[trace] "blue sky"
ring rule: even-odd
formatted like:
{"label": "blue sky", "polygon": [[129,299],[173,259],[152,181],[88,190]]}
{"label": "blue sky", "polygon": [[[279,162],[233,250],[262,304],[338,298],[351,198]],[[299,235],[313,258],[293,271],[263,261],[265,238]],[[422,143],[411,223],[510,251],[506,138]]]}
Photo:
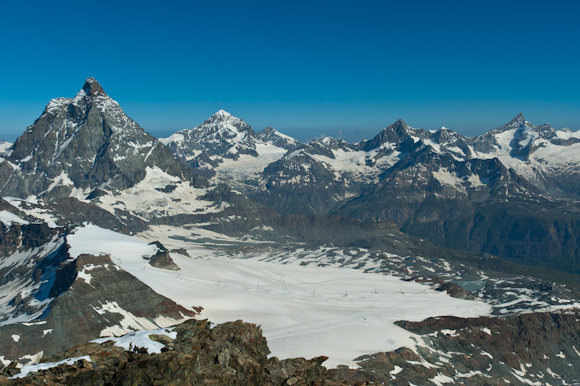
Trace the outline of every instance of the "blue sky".
{"label": "blue sky", "polygon": [[475,135],[502,125],[521,112],[535,124],[548,123],[557,128],[580,129],[580,33],[578,27],[579,1],[435,1],[294,1],[225,1],[121,2],[36,1],[4,3],[0,19],[0,138],[13,140],[40,115],[51,97],[73,97],[88,76],[95,77],[110,96],[119,101],[124,110],[147,131],[160,137],[197,125],[221,108],[245,120],[258,131],[269,125],[303,140],[323,135],[341,135],[350,140],[369,138],[400,117],[413,127],[434,129],[443,125],[466,135]]}

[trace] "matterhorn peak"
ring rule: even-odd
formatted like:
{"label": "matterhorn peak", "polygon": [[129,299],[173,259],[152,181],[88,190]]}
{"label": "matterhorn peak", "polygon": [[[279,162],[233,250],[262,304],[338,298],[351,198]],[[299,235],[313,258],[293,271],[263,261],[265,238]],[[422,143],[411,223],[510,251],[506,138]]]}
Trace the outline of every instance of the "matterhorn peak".
{"label": "matterhorn peak", "polygon": [[105,96],[107,95],[104,91],[102,87],[96,79],[92,77],[90,77],[86,79],[86,80],[82,90],[88,95],[93,96],[91,97],[101,96]]}
{"label": "matterhorn peak", "polygon": [[[110,98],[94,78],[88,78],[83,87],[73,99],[59,98],[51,100],[44,112],[15,143],[10,158],[0,164],[0,193],[16,197],[38,196],[50,199],[61,199],[74,194],[83,198],[96,188],[106,187],[109,191],[119,191],[133,186],[147,176],[147,168],[158,168],[171,176],[189,178],[190,172],[163,146],[126,115],[117,102]],[[6,168],[5,162],[9,162],[16,167]],[[9,180],[15,182],[7,184]]]}
{"label": "matterhorn peak", "polygon": [[73,97],[72,103],[76,105],[80,102],[83,101],[87,102],[96,100],[107,101],[111,100],[109,96],[105,92],[100,84],[94,78],[90,77],[91,78],[87,78],[82,89],[78,92],[74,98]]}

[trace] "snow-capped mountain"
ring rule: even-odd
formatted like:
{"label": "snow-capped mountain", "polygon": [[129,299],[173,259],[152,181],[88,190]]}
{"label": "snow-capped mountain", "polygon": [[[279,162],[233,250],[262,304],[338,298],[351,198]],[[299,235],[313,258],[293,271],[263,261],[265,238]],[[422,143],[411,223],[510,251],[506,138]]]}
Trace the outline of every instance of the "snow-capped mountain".
{"label": "snow-capped mountain", "polygon": [[282,148],[286,150],[293,150],[302,146],[302,143],[291,137],[281,133],[274,128],[269,126],[262,131],[256,134],[258,140],[264,143],[273,145],[279,148]]}
{"label": "snow-capped mountain", "polygon": [[[528,263],[552,266],[577,272],[580,268],[575,262],[580,254],[566,244],[577,237],[576,227],[580,222],[575,205],[580,179],[579,134],[564,130],[556,131],[547,125],[535,126],[525,120],[521,114],[505,126],[474,138],[465,137],[445,128],[429,131],[410,127],[400,120],[384,129],[372,139],[354,144],[331,138],[313,141],[270,164],[251,182],[249,178],[244,182],[257,188],[247,191],[251,198],[282,213],[335,214],[351,216],[364,221],[393,221],[404,231],[447,247],[494,253]],[[493,226],[500,223],[518,230],[508,238],[502,229]],[[567,224],[561,221],[561,212],[571,213]]]}
{"label": "snow-capped mountain", "polygon": [[190,161],[198,157],[201,152],[205,152],[209,156],[214,156],[216,155],[235,158],[242,154],[257,155],[254,143],[255,134],[252,129],[247,123],[240,119],[221,109],[202,124],[192,129],[185,129],[178,132],[167,138],[161,140],[172,152],[185,161]]}
{"label": "snow-capped mountain", "polygon": [[328,137],[321,140],[312,141],[299,150],[286,154],[283,158],[267,167],[258,182],[259,189],[252,197],[261,202],[273,205],[278,210],[284,213],[300,212],[321,214],[330,212],[337,203],[357,195],[380,181],[381,175],[406,158],[410,159],[427,147],[436,152],[447,152],[452,155],[464,148],[464,138],[444,128],[433,132],[412,128],[399,120],[383,130],[372,139],[355,144],[351,144],[339,139]]}
{"label": "snow-capped mountain", "polygon": [[145,178],[148,170],[162,170],[166,175],[184,180],[193,180],[193,173],[177,161],[163,144],[148,134],[124,113],[118,103],[109,97],[95,79],[89,78],[74,98],[58,98],[51,100],[42,114],[16,141],[9,156],[0,165],[0,195],[24,198],[32,195],[44,198],[62,198],[70,196],[84,198],[97,189],[104,191],[119,191],[133,186]]}
{"label": "snow-capped mountain", "polygon": [[491,131],[470,141],[472,148],[472,157],[479,158],[498,158],[505,166],[514,170],[549,195],[559,199],[578,199],[580,190],[580,133],[572,131],[568,129],[556,130],[546,124],[537,126],[525,120],[521,113],[510,122],[500,128]]}
{"label": "snow-capped mountain", "polygon": [[[445,128],[430,131],[411,128],[400,120],[384,129],[372,139],[353,144],[331,138],[311,142],[298,151],[289,153],[265,169],[258,182],[259,189],[255,196],[258,201],[271,202],[268,196],[275,194],[283,212],[293,212],[291,201],[301,200],[310,185],[318,187],[320,191],[314,194],[326,203],[324,207],[304,206],[314,213],[326,213],[333,207],[331,203],[359,194],[366,189],[374,186],[391,173],[412,164],[431,164],[429,174],[421,176],[425,185],[434,180],[446,188],[447,193],[462,195],[469,191],[484,189],[488,177],[471,172],[471,164],[477,160],[477,164],[486,163],[496,158],[506,170],[510,170],[526,180],[547,197],[577,199],[580,180],[580,133],[574,133],[567,129],[556,131],[548,125],[534,126],[520,114],[506,125],[477,137],[469,138]],[[298,190],[288,190],[284,193],[300,195],[296,200],[289,196],[284,200],[278,200],[282,192],[276,192],[276,186],[291,186]],[[339,187],[329,188],[331,194],[324,194],[320,187],[338,182]],[[514,187],[514,193],[523,189]],[[329,180],[328,176],[334,176],[334,181]]]}
{"label": "snow-capped mountain", "polygon": [[195,171],[208,177],[216,177],[217,181],[231,180],[242,182],[260,172],[269,164],[281,158],[284,154],[301,146],[302,144],[290,137],[280,133],[270,126],[257,135],[246,122],[221,109],[200,125],[192,129],[181,130],[169,137],[160,140],[181,160]]}

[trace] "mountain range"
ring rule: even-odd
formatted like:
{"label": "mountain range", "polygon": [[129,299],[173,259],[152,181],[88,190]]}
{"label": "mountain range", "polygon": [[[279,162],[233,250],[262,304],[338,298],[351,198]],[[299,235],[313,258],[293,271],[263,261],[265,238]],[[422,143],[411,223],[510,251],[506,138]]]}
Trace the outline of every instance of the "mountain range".
{"label": "mountain range", "polygon": [[[520,263],[544,266],[577,273],[580,250],[577,245],[579,221],[578,199],[580,135],[567,129],[556,130],[547,125],[534,126],[520,114],[507,124],[477,137],[465,137],[444,127],[435,131],[410,128],[401,119],[384,129],[372,139],[353,144],[329,137],[302,145],[268,129],[257,136],[247,123],[221,110],[197,128],[179,132],[163,140],[177,157],[215,182],[226,182],[252,199],[283,214],[342,215],[365,221],[392,221],[404,232],[450,248],[495,254]],[[271,131],[275,140],[264,142],[262,134]],[[278,144],[275,150],[266,151],[268,145]],[[214,135],[220,138],[220,145],[216,147]],[[184,138],[195,138],[194,146]]]}
{"label": "mountain range", "polygon": [[[485,384],[570,383],[580,377],[580,336],[577,329],[580,212],[578,197],[580,178],[580,134],[527,122],[521,113],[504,126],[475,137],[466,137],[446,128],[432,131],[412,128],[400,119],[371,138],[355,144],[329,137],[304,144],[270,127],[256,133],[249,124],[222,109],[199,125],[159,140],[148,134],[90,77],[74,98],[53,98],[38,119],[12,144],[0,143],[0,343],[0,385],[49,381],[58,385],[106,378],[119,384],[153,381],[150,366],[162,366],[177,384],[192,376],[168,369],[192,355],[187,344],[199,345],[195,383],[212,378],[248,384],[358,384],[384,382],[395,384]],[[221,324],[241,318],[260,324],[273,355],[317,357],[311,361],[266,359],[266,345],[257,326]],[[39,361],[58,363],[42,374],[18,379],[18,372]],[[133,376],[126,378],[120,361],[125,361]],[[327,356],[331,374],[319,367]],[[190,321],[204,316],[219,324]],[[136,331],[151,331],[136,341]],[[148,352],[157,343],[165,348]],[[502,339],[517,330],[514,339]]]}

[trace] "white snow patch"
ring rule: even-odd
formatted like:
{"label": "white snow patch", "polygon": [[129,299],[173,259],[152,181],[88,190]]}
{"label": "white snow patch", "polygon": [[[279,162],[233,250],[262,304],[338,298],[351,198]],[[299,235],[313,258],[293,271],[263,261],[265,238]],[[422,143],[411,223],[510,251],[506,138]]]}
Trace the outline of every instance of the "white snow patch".
{"label": "white snow patch", "polygon": [[[258,155],[257,157],[246,154],[240,154],[238,160],[234,160],[229,158],[223,158],[223,162],[215,169],[220,173],[223,174],[222,178],[225,177],[236,180],[247,178],[252,175],[262,172],[269,164],[278,160],[286,154],[286,150],[268,143],[258,142],[255,144]],[[235,149],[231,148],[230,151]]]}
{"label": "white snow patch", "polygon": [[1,211],[0,212],[0,221],[6,226],[10,226],[14,223],[25,225],[29,224],[29,222],[20,218],[20,217],[12,213],[5,210]]}
{"label": "white snow patch", "polygon": [[5,154],[12,144],[13,143],[7,142],[0,142],[0,154]]}
{"label": "white snow patch", "polygon": [[90,356],[80,356],[82,357],[70,358],[57,362],[44,363],[40,364],[28,365],[23,366],[20,370],[20,373],[8,379],[13,379],[26,377],[27,375],[31,373],[49,369],[55,367],[59,366],[63,364],[71,365],[79,361],[85,360],[91,362]]}
{"label": "white snow patch", "polygon": [[39,322],[35,322],[21,323],[25,326],[42,325],[47,323],[47,321],[41,321]]}
{"label": "white snow patch", "polygon": [[159,141],[165,145],[167,146],[168,144],[172,142],[176,142],[178,143],[183,141],[184,139],[184,135],[179,133],[176,133],[166,138],[159,138]]}
{"label": "white snow patch", "polygon": [[124,317],[119,323],[119,325],[110,326],[104,329],[100,332],[100,336],[118,336],[126,334],[136,330],[150,330],[159,327],[146,318],[136,316],[120,307],[117,302],[113,301],[114,302],[107,301],[106,303],[99,306],[92,305],[92,308],[100,315],[106,315],[106,313],[114,313],[119,314]]}
{"label": "white snow patch", "polygon": [[[136,185],[117,194],[101,196],[96,204],[100,207],[114,214],[116,209],[127,210],[146,219],[153,217],[165,216],[186,213],[216,212],[223,208],[211,207],[212,202],[199,199],[205,194],[207,190],[190,187],[189,182],[182,182],[179,177],[169,175],[157,167],[146,167],[146,177]],[[160,190],[168,186],[175,186],[175,189],[168,193]],[[228,203],[224,203],[225,208]]]}
{"label": "white snow patch", "polygon": [[429,379],[434,383],[440,386],[444,384],[455,384],[455,383],[454,379],[448,376],[438,373],[435,377]]}
{"label": "white snow patch", "polygon": [[392,377],[393,376],[399,373],[403,370],[403,368],[396,365],[395,365],[393,370],[389,373]]}
{"label": "white snow patch", "polygon": [[120,337],[114,338],[109,337],[97,339],[90,342],[101,344],[109,340],[113,341],[115,346],[121,347],[128,351],[134,348],[145,348],[149,354],[157,353],[157,354],[161,353],[161,349],[165,347],[161,342],[154,341],[149,338],[150,335],[164,335],[174,340],[177,336],[176,332],[172,331],[172,329],[163,328],[161,329],[149,330],[135,331]]}
{"label": "white snow patch", "polygon": [[465,190],[462,185],[463,184],[463,180],[459,178],[456,174],[450,171],[446,168],[441,167],[439,170],[432,173],[434,178],[438,180],[441,184],[453,187],[458,191],[465,192]]}

